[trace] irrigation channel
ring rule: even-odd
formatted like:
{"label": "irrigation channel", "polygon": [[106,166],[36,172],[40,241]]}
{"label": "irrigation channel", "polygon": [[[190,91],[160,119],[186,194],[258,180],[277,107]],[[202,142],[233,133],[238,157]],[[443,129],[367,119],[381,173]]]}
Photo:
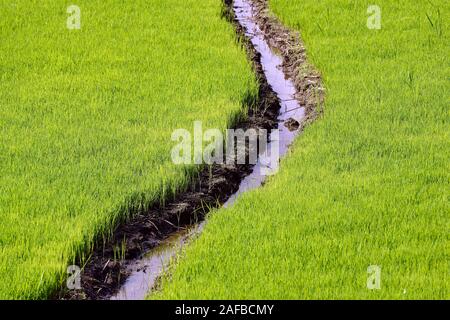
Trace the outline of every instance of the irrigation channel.
{"label": "irrigation channel", "polygon": [[[301,123],[305,115],[305,110],[295,98],[296,90],[292,81],[286,78],[281,66],[283,61],[268,44],[261,30],[255,21],[252,0],[235,0],[233,6],[235,17],[238,23],[243,27],[245,34],[250,40],[254,48],[260,55],[260,62],[268,83],[277,96],[281,107],[278,114],[276,127],[279,131],[279,155],[283,156],[299,132],[298,128],[294,129],[286,127],[287,120]],[[190,239],[201,232],[206,221],[184,228],[167,238],[141,258],[136,260],[127,267],[130,275],[116,294],[111,297],[112,300],[142,300],[154,287],[157,279],[164,271],[170,262],[184,246],[188,244]],[[260,187],[267,176],[261,174],[261,168],[264,164],[259,156],[257,161],[251,173],[242,180],[237,191],[223,204],[224,208],[233,205],[239,195],[247,191]],[[270,150],[273,141],[266,147]]]}

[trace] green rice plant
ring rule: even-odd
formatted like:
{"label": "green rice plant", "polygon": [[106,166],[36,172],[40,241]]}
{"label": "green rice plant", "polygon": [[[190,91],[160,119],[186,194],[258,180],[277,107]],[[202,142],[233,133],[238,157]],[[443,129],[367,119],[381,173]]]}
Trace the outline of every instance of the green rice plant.
{"label": "green rice plant", "polygon": [[[171,160],[171,133],[178,128],[191,129],[195,120],[202,121],[205,127],[225,129],[245,111],[242,102],[257,93],[257,84],[244,50],[236,44],[233,27],[221,17],[221,2],[216,0],[78,0],[71,3],[60,0],[31,1],[5,0],[0,3],[0,277],[0,299],[35,299],[47,297],[65,283],[67,265],[87,261],[96,239],[107,240],[118,223],[159,203],[163,204],[176,193],[187,188],[195,177],[198,167],[174,165]],[[68,7],[73,4],[80,8],[80,29],[68,29]],[[119,259],[124,252],[117,252]]]}
{"label": "green rice plant", "polygon": [[[449,242],[449,162],[450,154],[448,93],[449,89],[448,59],[449,55],[448,38],[449,2],[441,0],[425,1],[396,1],[380,0],[375,2],[381,9],[381,30],[371,30],[366,27],[368,2],[337,0],[270,0],[270,7],[283,23],[300,31],[305,42],[309,61],[322,73],[326,94],[323,116],[310,126],[298,137],[280,166],[280,172],[259,189],[243,194],[232,207],[213,213],[207,222],[202,235],[187,248],[160,292],[151,297],[158,299],[448,299],[450,286],[448,274]],[[371,265],[380,267],[380,290],[369,286]]]}

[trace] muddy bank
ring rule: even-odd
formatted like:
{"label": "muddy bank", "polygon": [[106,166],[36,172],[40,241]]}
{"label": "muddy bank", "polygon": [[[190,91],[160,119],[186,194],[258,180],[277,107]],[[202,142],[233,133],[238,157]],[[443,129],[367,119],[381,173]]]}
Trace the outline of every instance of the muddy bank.
{"label": "muddy bank", "polygon": [[[296,98],[299,102],[306,110],[306,116],[300,126],[303,127],[318,117],[323,111],[324,94],[325,92],[321,79],[320,73],[308,62],[305,47],[303,43],[299,32],[288,28],[279,21],[269,9],[269,0],[250,0],[254,9],[255,17],[258,25],[264,33],[264,37],[271,47],[277,48],[283,60],[282,68],[286,76],[292,79],[297,91]],[[231,0],[226,2],[232,2]]]}

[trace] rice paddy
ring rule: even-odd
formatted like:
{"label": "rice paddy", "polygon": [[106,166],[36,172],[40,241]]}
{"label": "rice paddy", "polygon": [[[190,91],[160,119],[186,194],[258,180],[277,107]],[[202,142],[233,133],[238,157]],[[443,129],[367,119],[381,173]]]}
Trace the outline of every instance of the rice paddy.
{"label": "rice paddy", "polygon": [[[448,276],[449,248],[449,107],[448,37],[449,3],[443,0],[417,1],[377,0],[374,4],[361,1],[329,0],[269,0],[270,11],[289,28],[300,31],[309,62],[320,72],[325,89],[325,100],[320,117],[303,129],[280,164],[279,173],[269,177],[262,187],[239,196],[232,206],[211,211],[200,235],[188,243],[158,283],[158,290],[150,294],[148,299],[449,299],[450,280]],[[222,0],[77,0],[75,4],[60,0],[29,1],[5,0],[0,7],[0,299],[51,299],[65,285],[68,265],[88,261],[96,239],[106,239],[118,223],[157,204],[164,204],[192,184],[200,167],[195,165],[175,165],[171,159],[172,133],[180,128],[192,131],[194,121],[201,121],[204,128],[227,129],[246,114],[246,102],[256,99],[259,85],[243,46],[236,41],[235,28],[223,17]]]}
{"label": "rice paddy", "polygon": [[47,298],[65,283],[67,265],[75,262],[76,255],[87,258],[96,235],[108,234],[112,226],[127,216],[170,197],[177,190],[182,190],[189,183],[197,167],[177,166],[171,162],[171,133],[179,127],[191,130],[194,120],[202,121],[205,127],[225,129],[242,113],[244,98],[256,93],[257,85],[245,53],[236,43],[233,27],[221,17],[221,4],[215,0],[88,1],[75,1],[80,10],[81,29],[68,29],[67,1],[22,1],[7,0],[0,3],[0,280],[0,299],[28,299]]}
{"label": "rice paddy", "polygon": [[[448,65],[448,3],[444,1],[377,1],[381,14],[381,30],[367,28],[368,3],[359,1],[270,0],[270,8],[284,24],[301,31],[310,62],[321,72],[326,90],[324,112],[320,119],[308,127],[292,146],[290,154],[282,160],[279,174],[271,178],[264,187],[241,196],[233,207],[211,213],[203,233],[183,254],[163,282],[162,291],[150,296],[156,299],[436,299],[447,299],[450,286],[448,275],[449,181],[449,152]],[[371,287],[374,265],[379,270],[379,287]]]}

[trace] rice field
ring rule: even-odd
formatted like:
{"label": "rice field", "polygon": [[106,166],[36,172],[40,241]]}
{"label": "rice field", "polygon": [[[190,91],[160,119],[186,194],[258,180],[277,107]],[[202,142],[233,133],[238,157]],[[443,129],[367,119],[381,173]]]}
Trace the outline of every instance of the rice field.
{"label": "rice field", "polygon": [[[163,278],[161,291],[149,297],[155,299],[448,299],[450,286],[448,274],[449,244],[449,107],[448,37],[449,3],[441,0],[425,1],[375,1],[381,12],[381,29],[368,29],[368,1],[324,0],[270,0],[270,8],[284,24],[301,31],[310,62],[321,72],[326,90],[326,98],[323,116],[308,127],[292,146],[290,154],[281,162],[280,172],[262,188],[242,195],[234,206],[211,214],[202,235],[186,248],[171,269],[170,276]],[[379,288],[369,287],[373,266],[379,269]]]}
{"label": "rice field", "polygon": [[145,0],[124,1],[77,0],[74,4],[80,8],[80,29],[68,27],[68,19],[74,12],[66,9],[72,4],[62,0],[42,1],[5,0],[0,3],[0,282],[0,299],[38,299],[50,297],[65,281],[67,266],[75,261],[77,255],[87,260],[95,236],[107,234],[116,223],[131,214],[163,201],[189,184],[197,166],[175,166],[171,160],[171,133],[178,128],[192,129],[193,120],[202,121],[205,127],[226,129],[244,111],[243,98],[257,94],[257,83],[243,49],[236,45],[234,29],[221,15],[222,4],[216,0]]}
{"label": "rice field", "polygon": [[[449,85],[449,35],[450,4],[445,0],[359,1],[331,0],[269,0],[271,12],[291,29],[300,31],[309,62],[321,73],[325,91],[324,113],[298,136],[281,163],[277,175],[269,177],[264,186],[241,195],[232,207],[211,211],[202,233],[187,245],[160,280],[157,289],[148,299],[449,299],[449,176],[450,141],[448,97]],[[201,121],[204,128],[226,129],[246,114],[246,102],[257,97],[258,82],[244,49],[237,42],[234,27],[222,17],[223,0],[77,0],[73,3],[60,0],[3,0],[0,9],[0,299],[50,299],[65,285],[68,265],[88,261],[96,239],[106,239],[118,223],[157,204],[164,204],[191,184],[200,166],[174,164],[171,157],[173,131],[180,128],[192,131],[194,122]]]}

